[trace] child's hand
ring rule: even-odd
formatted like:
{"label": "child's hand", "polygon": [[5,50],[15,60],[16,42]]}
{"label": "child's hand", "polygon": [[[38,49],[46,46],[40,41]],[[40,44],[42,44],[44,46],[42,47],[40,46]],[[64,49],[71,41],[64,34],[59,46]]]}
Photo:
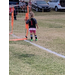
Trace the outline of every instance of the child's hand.
{"label": "child's hand", "polygon": [[38,30],[38,24],[36,24],[37,28]]}
{"label": "child's hand", "polygon": [[27,21],[25,18],[24,21]]}
{"label": "child's hand", "polygon": [[38,25],[37,28],[38,30]]}
{"label": "child's hand", "polygon": [[26,21],[25,18],[24,21]]}
{"label": "child's hand", "polygon": [[37,30],[39,28],[37,24]]}
{"label": "child's hand", "polygon": [[29,19],[26,17],[25,20],[26,21]]}

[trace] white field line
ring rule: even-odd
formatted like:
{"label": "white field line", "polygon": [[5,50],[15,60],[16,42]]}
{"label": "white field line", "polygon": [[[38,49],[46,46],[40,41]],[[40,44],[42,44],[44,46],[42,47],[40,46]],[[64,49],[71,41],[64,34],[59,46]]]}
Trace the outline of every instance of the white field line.
{"label": "white field line", "polygon": [[[44,50],[55,55],[60,57],[65,58],[65,56],[55,52],[49,49],[45,48],[41,46],[31,42],[27,40],[24,40],[24,41],[29,43],[37,47],[39,47],[39,48]],[[12,34],[13,37],[19,38],[21,38],[17,36],[13,34]]]}

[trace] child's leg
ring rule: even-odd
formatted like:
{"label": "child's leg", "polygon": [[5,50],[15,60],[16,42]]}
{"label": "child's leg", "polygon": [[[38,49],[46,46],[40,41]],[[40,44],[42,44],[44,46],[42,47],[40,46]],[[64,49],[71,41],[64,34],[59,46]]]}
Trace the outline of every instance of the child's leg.
{"label": "child's leg", "polygon": [[35,37],[35,41],[37,41],[37,39],[36,30],[33,31]]}
{"label": "child's leg", "polygon": [[31,41],[33,41],[32,29],[31,31],[30,29],[30,33]]}

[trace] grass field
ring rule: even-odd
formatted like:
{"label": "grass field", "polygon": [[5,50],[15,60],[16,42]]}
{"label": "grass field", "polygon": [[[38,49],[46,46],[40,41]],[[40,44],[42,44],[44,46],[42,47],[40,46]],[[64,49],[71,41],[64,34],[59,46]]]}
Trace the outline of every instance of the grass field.
{"label": "grass field", "polygon": [[[24,41],[10,41],[9,44],[9,75],[65,75],[65,59],[64,59],[53,54],[49,53],[48,52],[38,48],[39,47],[36,47]],[[57,12],[53,11],[49,12],[35,12],[34,10],[35,15],[35,19],[36,18],[38,23],[39,29],[37,29],[38,42],[37,40],[37,42],[33,41],[33,43],[40,45],[46,48],[56,52],[60,54],[65,55],[65,12],[60,12],[62,11]],[[24,38],[25,34],[25,21],[24,23],[25,14],[23,13],[18,13],[17,17],[17,21],[14,21],[14,27],[13,34],[14,34],[19,37]],[[9,39],[15,38],[13,36],[9,35]],[[28,33],[28,40],[30,39],[30,35]],[[9,31],[10,29],[10,23],[11,23],[9,20]]]}

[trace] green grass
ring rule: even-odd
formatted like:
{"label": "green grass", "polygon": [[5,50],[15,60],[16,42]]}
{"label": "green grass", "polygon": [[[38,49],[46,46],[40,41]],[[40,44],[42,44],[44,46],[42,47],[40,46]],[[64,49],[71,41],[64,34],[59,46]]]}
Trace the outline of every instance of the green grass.
{"label": "green grass", "polygon": [[64,75],[65,71],[64,70],[65,66],[64,63],[64,59],[56,56],[40,49],[34,46],[33,46],[30,44],[23,41],[19,41],[15,42],[8,42],[10,43],[9,47],[10,46],[9,50],[10,48],[9,54],[10,52],[10,59],[9,57],[10,60],[9,75]]}
{"label": "green grass", "polygon": [[[9,44],[9,75],[65,75],[65,59],[64,59],[53,54],[48,53],[48,52],[38,48],[39,47],[36,47],[24,41],[10,41]],[[37,28],[37,32],[38,40],[37,42],[33,41],[33,43],[35,43],[51,50],[61,54],[64,55],[65,55],[65,13],[63,12],[56,12],[52,10],[51,12],[37,12],[33,11],[35,14],[35,16],[34,16],[37,20],[39,28],[38,30]],[[14,21],[14,27],[13,34],[14,34],[19,37],[24,38],[25,34],[25,23],[24,19],[25,17],[25,13],[18,13],[17,17],[17,21]],[[11,39],[14,37],[10,35],[9,34],[9,39]],[[10,25],[11,23],[9,20],[9,31],[11,27]],[[28,41],[30,38],[30,34],[28,34]]]}

